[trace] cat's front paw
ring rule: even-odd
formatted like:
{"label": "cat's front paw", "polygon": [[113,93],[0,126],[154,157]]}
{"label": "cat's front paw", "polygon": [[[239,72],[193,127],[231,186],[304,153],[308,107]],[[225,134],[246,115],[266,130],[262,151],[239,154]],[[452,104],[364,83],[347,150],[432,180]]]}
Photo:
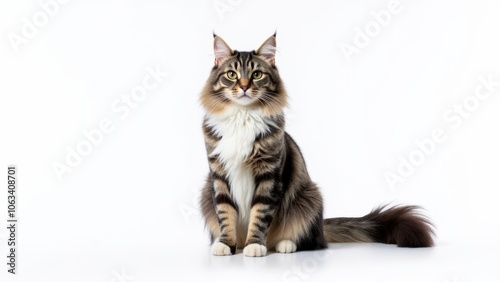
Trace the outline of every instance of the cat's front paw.
{"label": "cat's front paw", "polygon": [[211,249],[213,255],[218,256],[225,256],[234,254],[232,253],[231,247],[221,242],[217,241],[213,243]]}
{"label": "cat's front paw", "polygon": [[243,251],[244,255],[248,257],[258,257],[265,256],[267,252],[267,250],[266,246],[255,243],[254,243],[246,246]]}

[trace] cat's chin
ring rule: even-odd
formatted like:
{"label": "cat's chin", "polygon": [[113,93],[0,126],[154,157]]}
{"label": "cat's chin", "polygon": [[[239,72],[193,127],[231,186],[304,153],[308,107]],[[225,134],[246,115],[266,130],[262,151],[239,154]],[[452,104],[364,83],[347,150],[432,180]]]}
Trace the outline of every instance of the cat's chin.
{"label": "cat's chin", "polygon": [[241,97],[231,99],[235,105],[246,107],[251,106],[256,104],[257,100],[258,99],[246,96]]}

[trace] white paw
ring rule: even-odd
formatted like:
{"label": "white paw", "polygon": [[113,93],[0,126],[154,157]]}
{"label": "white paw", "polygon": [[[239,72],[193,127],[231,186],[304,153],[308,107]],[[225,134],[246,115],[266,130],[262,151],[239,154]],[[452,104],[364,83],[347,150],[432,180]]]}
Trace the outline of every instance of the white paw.
{"label": "white paw", "polygon": [[297,247],[295,243],[290,240],[286,239],[287,240],[283,240],[277,243],[276,247],[276,251],[282,253],[292,253],[296,251],[297,249]]}
{"label": "white paw", "polygon": [[248,257],[258,257],[265,256],[267,252],[267,250],[266,246],[255,243],[254,243],[246,246],[243,251],[244,255]]}
{"label": "white paw", "polygon": [[213,243],[211,249],[213,255],[220,256],[224,256],[231,255],[231,251],[230,247],[223,243],[217,241]]}

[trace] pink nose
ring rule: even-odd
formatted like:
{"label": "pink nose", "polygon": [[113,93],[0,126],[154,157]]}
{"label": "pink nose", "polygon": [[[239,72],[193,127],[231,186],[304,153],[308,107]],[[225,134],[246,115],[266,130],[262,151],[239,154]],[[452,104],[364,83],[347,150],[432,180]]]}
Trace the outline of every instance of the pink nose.
{"label": "pink nose", "polygon": [[248,89],[248,85],[240,85],[240,87],[244,92]]}

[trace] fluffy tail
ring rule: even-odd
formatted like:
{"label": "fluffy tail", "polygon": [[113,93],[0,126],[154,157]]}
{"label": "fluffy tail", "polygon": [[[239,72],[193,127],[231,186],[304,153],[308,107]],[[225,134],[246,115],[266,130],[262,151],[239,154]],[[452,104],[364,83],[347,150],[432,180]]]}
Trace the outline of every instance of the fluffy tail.
{"label": "fluffy tail", "polygon": [[397,206],[389,208],[385,205],[372,210],[369,214],[362,217],[356,218],[330,218],[324,220],[324,231],[326,242],[376,242],[388,244],[395,244],[399,247],[428,247],[433,246],[433,226],[429,219],[418,213],[419,206]]}

